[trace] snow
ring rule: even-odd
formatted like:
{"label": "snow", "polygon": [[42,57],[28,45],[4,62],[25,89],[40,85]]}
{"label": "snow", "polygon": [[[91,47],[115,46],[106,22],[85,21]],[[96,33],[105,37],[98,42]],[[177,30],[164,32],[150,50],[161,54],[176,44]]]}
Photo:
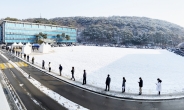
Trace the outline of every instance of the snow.
{"label": "snow", "polygon": [[87,85],[93,87],[102,88],[100,89],[105,89],[105,81],[108,74],[110,74],[111,80],[111,91],[121,92],[122,82],[122,77],[126,77],[126,93],[136,93],[137,95],[139,89],[138,86],[139,77],[142,77],[144,83],[143,88],[143,94],[157,94],[156,88],[157,78],[160,78],[162,81],[162,89],[161,94],[184,93],[184,80],[180,80],[184,76],[183,73],[184,58],[166,50],[148,49],[140,49],[124,48],[106,47],[84,46],[77,46],[73,47],[58,47],[52,48],[55,52],[48,54],[36,55],[30,55],[35,57],[35,64],[41,66],[42,60],[45,60],[46,69],[48,69],[48,62],[51,62],[52,66],[52,70],[51,71],[59,74],[59,65],[60,63],[63,67],[62,75],[68,79],[72,78],[71,77],[71,69],[73,65],[75,68],[75,75],[76,81],[82,83],[83,75],[83,70],[85,69],[87,73]]}
{"label": "snow", "polygon": [[5,95],[2,88],[2,85],[0,83],[0,100],[1,98],[0,110],[10,110],[10,108]]}

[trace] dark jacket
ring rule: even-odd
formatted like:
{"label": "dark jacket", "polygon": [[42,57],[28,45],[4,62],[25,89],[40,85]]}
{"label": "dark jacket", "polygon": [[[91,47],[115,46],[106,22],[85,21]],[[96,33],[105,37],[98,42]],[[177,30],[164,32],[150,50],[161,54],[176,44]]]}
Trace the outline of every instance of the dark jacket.
{"label": "dark jacket", "polygon": [[32,61],[34,61],[34,57],[32,57]]}
{"label": "dark jacket", "polygon": [[141,79],[140,78],[139,87],[143,87],[143,80]]}
{"label": "dark jacket", "polygon": [[62,70],[62,66],[59,66],[59,70]]}
{"label": "dark jacket", "polygon": [[86,78],[86,72],[84,72],[83,77],[84,78]]}
{"label": "dark jacket", "polygon": [[45,61],[42,61],[42,66],[44,66],[45,65]]}
{"label": "dark jacket", "polygon": [[111,80],[109,76],[106,78],[106,84],[109,85]]}
{"label": "dark jacket", "polygon": [[160,84],[162,81],[163,80],[159,80]]}
{"label": "dark jacket", "polygon": [[74,74],[74,69],[73,70],[72,68],[71,73]]}
{"label": "dark jacket", "polygon": [[127,80],[123,79],[123,84],[121,85],[125,87],[125,83],[126,81]]}

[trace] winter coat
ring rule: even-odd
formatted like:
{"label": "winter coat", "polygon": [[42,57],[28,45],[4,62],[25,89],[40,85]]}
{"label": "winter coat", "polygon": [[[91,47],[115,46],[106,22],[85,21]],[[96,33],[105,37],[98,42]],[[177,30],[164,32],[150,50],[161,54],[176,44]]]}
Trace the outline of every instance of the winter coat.
{"label": "winter coat", "polygon": [[161,82],[157,82],[159,83],[156,83],[156,89],[157,91],[161,91]]}
{"label": "winter coat", "polygon": [[143,87],[143,80],[141,79],[139,83],[139,87]]}
{"label": "winter coat", "polygon": [[59,66],[59,70],[62,70],[62,66]]}
{"label": "winter coat", "polygon": [[86,72],[84,72],[83,77],[84,78],[86,78]]}
{"label": "winter coat", "polygon": [[51,64],[48,64],[48,67],[51,68]]}
{"label": "winter coat", "polygon": [[109,77],[107,77],[106,82],[107,85],[109,85],[111,81],[111,78]]}
{"label": "winter coat", "polygon": [[123,80],[122,87],[125,87],[125,84],[126,80],[124,78]]}
{"label": "winter coat", "polygon": [[73,70],[72,68],[71,73],[74,74],[74,69]]}
{"label": "winter coat", "polygon": [[42,61],[42,66],[44,66],[45,62],[46,61]]}

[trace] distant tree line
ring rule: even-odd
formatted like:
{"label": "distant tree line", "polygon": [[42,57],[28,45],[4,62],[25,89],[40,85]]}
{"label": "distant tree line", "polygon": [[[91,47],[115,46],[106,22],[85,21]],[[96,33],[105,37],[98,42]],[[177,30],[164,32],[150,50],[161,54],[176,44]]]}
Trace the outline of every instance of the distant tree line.
{"label": "distant tree line", "polygon": [[147,18],[143,17],[135,17],[117,16],[113,16],[111,17],[66,17],[49,19],[41,18],[24,19],[23,21],[37,23],[43,23],[56,25],[60,25],[74,27],[78,28],[78,36],[77,38],[78,42],[100,43],[101,44],[109,43],[122,44],[127,44],[142,45],[149,44],[166,46],[167,45],[176,45],[179,43],[184,41],[184,28],[179,26],[175,24],[160,20]]}
{"label": "distant tree line", "polygon": [[12,18],[8,17],[3,20],[5,20],[16,21],[20,21],[20,20],[16,18]]}

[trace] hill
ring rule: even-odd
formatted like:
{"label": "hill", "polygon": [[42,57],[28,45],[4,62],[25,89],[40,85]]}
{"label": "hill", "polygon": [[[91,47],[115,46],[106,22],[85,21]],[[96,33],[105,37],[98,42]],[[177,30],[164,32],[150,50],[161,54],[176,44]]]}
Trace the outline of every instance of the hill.
{"label": "hill", "polygon": [[143,45],[145,44],[166,45],[176,45],[181,42],[184,41],[184,28],[175,24],[161,20],[156,19],[152,19],[144,17],[135,17],[117,16],[113,16],[111,17],[59,17],[50,19],[40,18],[25,19],[21,21],[24,21],[38,23],[54,24],[66,26],[70,26],[78,28],[78,41],[81,42],[102,43],[112,43],[131,44]]}

